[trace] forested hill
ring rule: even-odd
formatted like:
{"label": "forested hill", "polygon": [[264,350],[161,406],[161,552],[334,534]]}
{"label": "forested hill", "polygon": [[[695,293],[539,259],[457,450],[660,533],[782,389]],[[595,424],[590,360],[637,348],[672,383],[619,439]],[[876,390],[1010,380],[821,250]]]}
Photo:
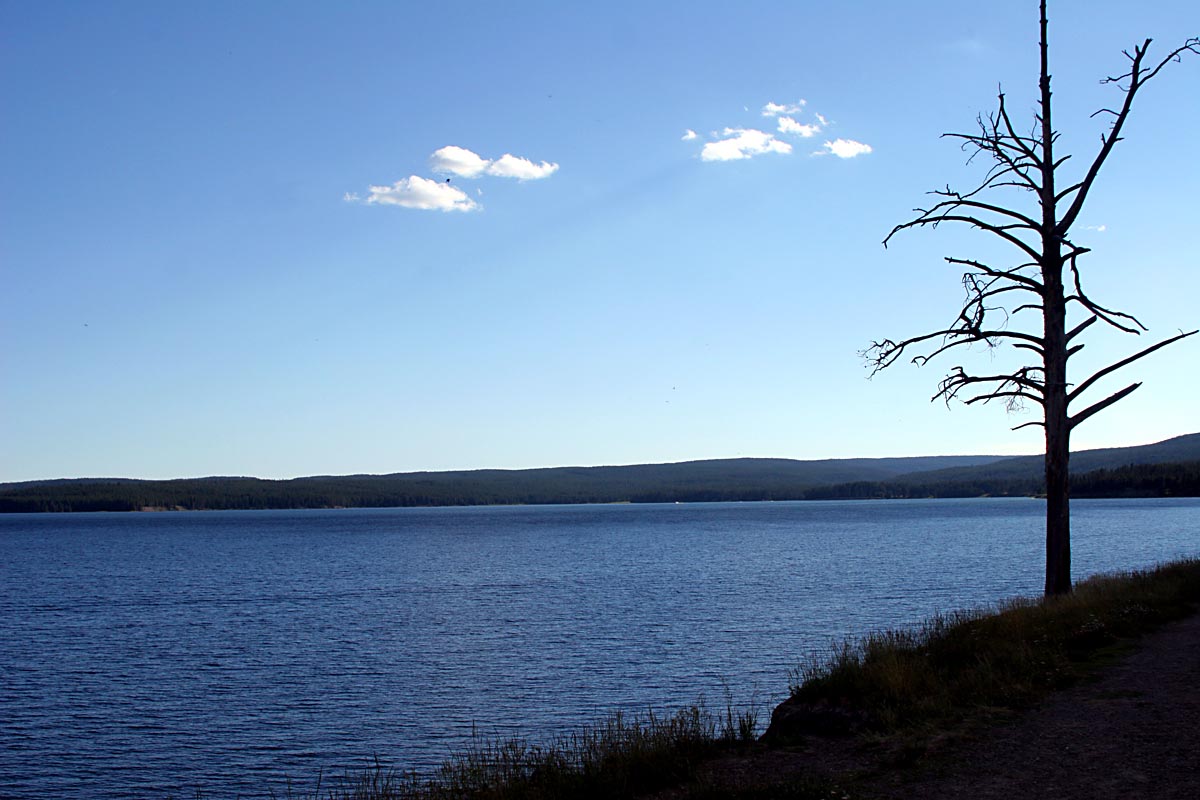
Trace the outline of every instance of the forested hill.
{"label": "forested hill", "polygon": [[[728,459],[652,465],[405,473],[386,475],[324,476],[272,481],[239,476],[157,481],[122,479],[79,479],[0,484],[0,512],[121,511],[152,509],[192,509],[197,510],[578,503],[820,499],[838,497],[967,496],[986,494],[1036,494],[1040,457],[946,456],[934,457],[800,461],[781,459]],[[1075,468],[1116,470],[1133,464],[1200,461],[1200,433],[1153,445],[1083,452],[1072,455]],[[1144,483],[1136,493],[1187,493],[1177,481],[1164,491]],[[1112,488],[1112,481],[1133,481],[1133,472],[1108,479],[1109,493],[1125,491]],[[1176,474],[1175,466],[1158,472]],[[1134,470],[1142,479],[1147,470]]]}
{"label": "forested hill", "polygon": [[779,459],[727,459],[651,465],[402,473],[386,475],[324,476],[269,481],[246,477],[218,477],[157,481],[118,479],[86,479],[0,484],[0,512],[168,509],[246,509],[637,502],[798,499],[809,487],[852,481],[885,481],[915,470],[970,466],[996,461],[998,456],[935,457],[806,461]]}
{"label": "forested hill", "polygon": [[[1072,452],[1069,469],[1074,476],[1103,469],[1111,469],[1135,465],[1174,463],[1200,460],[1200,432],[1177,437],[1158,443],[1134,447],[1097,449]],[[960,481],[1034,478],[1041,480],[1044,468],[1042,455],[1006,458],[987,463],[964,467],[955,466],[947,469],[915,470],[896,479],[902,482],[927,482],[945,479]]]}
{"label": "forested hill", "polygon": [[[1096,449],[1071,453],[1071,495],[1076,497],[1173,496],[1200,496],[1200,434],[1189,434],[1154,444],[1136,447]],[[805,499],[859,499],[1036,495],[1044,491],[1043,461],[1041,456],[1003,458],[992,463],[954,468],[918,471],[881,481],[858,481],[814,488],[808,491]]]}

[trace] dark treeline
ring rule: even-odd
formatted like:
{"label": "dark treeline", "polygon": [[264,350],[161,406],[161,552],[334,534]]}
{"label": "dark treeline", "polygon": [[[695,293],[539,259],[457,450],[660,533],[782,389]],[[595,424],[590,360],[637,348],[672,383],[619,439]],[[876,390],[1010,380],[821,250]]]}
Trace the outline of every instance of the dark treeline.
{"label": "dark treeline", "polygon": [[[305,478],[281,481],[246,478],[207,478],[164,481],[74,480],[11,485],[0,489],[0,512],[77,512],[94,511],[284,509],[529,504],[691,502],[787,500],[884,499],[1029,496],[1041,495],[1043,486],[1038,476],[980,478],[964,467],[967,478],[954,479],[954,471],[940,470],[925,480],[911,474],[887,480],[861,480],[818,486],[782,472],[767,473],[730,461],[743,469],[717,469],[701,474],[688,471],[686,480],[666,465],[641,468],[594,468]],[[1094,470],[1072,476],[1072,495],[1078,497],[1200,496],[1200,460],[1165,464],[1135,464]]]}
{"label": "dark treeline", "polygon": [[[1179,464],[1200,459],[1200,434],[1188,434],[1150,445],[1125,448],[1106,448],[1080,451],[1071,453],[1070,470],[1073,482],[1078,476],[1100,470],[1120,469],[1130,465]],[[1002,459],[983,464],[919,471],[893,478],[882,478],[884,482],[896,481],[927,485],[949,482],[957,485],[972,482],[995,487],[1008,482],[1016,493],[1022,493],[1023,481],[1033,480],[1040,481],[1045,477],[1043,456],[1020,456]]]}
{"label": "dark treeline", "polygon": [[1087,473],[1080,479],[1072,478],[1072,494],[1076,497],[1091,498],[1114,497],[1155,497],[1164,496],[1195,497],[1200,496],[1200,460],[1182,463],[1146,465],[1131,465],[1114,469],[1100,469]]}
{"label": "dark treeline", "polygon": [[808,487],[857,480],[888,480],[912,471],[977,465],[998,460],[998,456],[953,456],[945,457],[803,461],[784,459],[727,459],[668,464],[601,467],[568,467],[519,470],[487,470],[298,478],[289,480],[224,477],[159,481],[103,480],[67,480],[0,485],[0,511],[121,511],[158,508],[210,510],[241,509],[593,503],[691,500],[798,499]]}
{"label": "dark treeline", "polygon": [[[913,476],[908,476],[902,481],[862,481],[815,488],[806,491],[804,500],[858,499],[897,499],[1038,496],[1044,494],[1044,480],[1038,477],[1006,478],[972,478],[961,480],[950,478],[921,482]],[[1078,498],[1160,497],[1200,497],[1200,461],[1177,463],[1153,464],[1131,464],[1115,468],[1104,468],[1071,475],[1071,496]]]}
{"label": "dark treeline", "polygon": [[0,512],[67,512],[92,511],[280,509],[541,504],[684,502],[802,499],[810,484],[802,481],[732,479],[708,481],[619,481],[589,482],[561,476],[545,476],[540,479],[496,475],[476,478],[411,480],[383,477],[345,478],[309,478],[290,481],[272,481],[249,478],[212,478],[165,481],[109,482],[69,482],[0,491]]}

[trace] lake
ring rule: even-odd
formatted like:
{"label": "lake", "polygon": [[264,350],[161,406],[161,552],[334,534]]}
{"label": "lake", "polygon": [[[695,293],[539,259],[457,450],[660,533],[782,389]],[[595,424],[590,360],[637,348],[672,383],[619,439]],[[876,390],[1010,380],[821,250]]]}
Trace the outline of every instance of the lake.
{"label": "lake", "polygon": [[[765,716],[786,694],[788,668],[846,636],[917,622],[931,614],[1041,592],[1044,503],[1030,499],[567,506],[136,514],[0,515],[0,792],[3,798],[134,797],[258,797],[312,789],[319,773],[338,774],[381,758],[389,766],[428,770],[472,738],[518,735],[544,741],[620,709],[671,711],[703,698],[711,707],[756,702]],[[1133,568],[1200,553],[1200,499],[1073,501],[1075,576]]]}

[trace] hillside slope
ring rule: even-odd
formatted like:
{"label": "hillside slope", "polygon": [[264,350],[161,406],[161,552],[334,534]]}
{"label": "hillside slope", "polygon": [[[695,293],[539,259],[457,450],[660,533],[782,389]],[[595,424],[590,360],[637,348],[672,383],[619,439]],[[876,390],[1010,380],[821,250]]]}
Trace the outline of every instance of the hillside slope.
{"label": "hillside slope", "polygon": [[216,477],[159,481],[119,479],[75,479],[0,485],[0,511],[116,511],[148,508],[237,509],[467,505],[797,499],[811,486],[860,480],[888,480],[912,470],[970,466],[997,460],[998,456],[933,457],[799,461],[784,459],[727,459],[650,465],[401,473],[386,475],[318,476],[284,480],[267,480],[245,477]]}
{"label": "hillside slope", "polygon": [[[1041,472],[1041,457],[978,456],[804,460],[743,458],[646,465],[401,473],[384,475],[317,476],[280,481],[247,477],[217,477],[156,481],[113,478],[39,481],[0,485],[0,512],[126,511],[148,509],[180,509],[201,510],[582,503],[743,501],[916,496],[977,496],[983,494],[1035,494]],[[1072,456],[1073,469],[1080,472],[1131,465],[1200,461],[1200,434],[1191,434],[1151,445],[1078,452]]]}
{"label": "hillside slope", "polygon": [[[1071,453],[1070,469],[1073,475],[1103,469],[1113,469],[1132,465],[1188,462],[1200,460],[1200,433],[1193,433],[1146,445],[1121,448],[1107,448],[1079,451]],[[942,481],[983,481],[1034,478],[1041,479],[1044,466],[1042,455],[999,459],[990,463],[915,471],[901,475],[894,479],[899,482],[928,483]]]}

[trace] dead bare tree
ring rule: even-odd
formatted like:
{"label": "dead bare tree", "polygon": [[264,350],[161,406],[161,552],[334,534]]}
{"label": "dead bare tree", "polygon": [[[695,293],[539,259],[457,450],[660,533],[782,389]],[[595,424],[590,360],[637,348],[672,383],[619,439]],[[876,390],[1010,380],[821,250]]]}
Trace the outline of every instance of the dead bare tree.
{"label": "dead bare tree", "polygon": [[[1146,329],[1134,316],[1099,305],[1083,289],[1078,259],[1090,250],[1071,242],[1069,235],[1100,172],[1118,142],[1138,92],[1170,62],[1179,61],[1184,53],[1200,54],[1200,38],[1191,38],[1158,61],[1149,60],[1150,38],[1125,53],[1129,70],[1101,82],[1115,85],[1124,95],[1119,107],[1102,109],[1092,116],[1110,117],[1112,126],[1101,137],[1099,151],[1080,179],[1060,189],[1057,184],[1068,156],[1056,155],[1049,73],[1046,2],[1040,1],[1040,98],[1030,133],[1022,134],[1014,127],[1001,92],[996,112],[977,118],[978,133],[946,133],[974,157],[983,155],[992,163],[983,178],[971,191],[938,190],[931,193],[938,200],[913,219],[895,227],[884,240],[884,247],[900,231],[957,222],[990,234],[1016,250],[1015,266],[1000,266],[973,259],[949,257],[944,260],[965,270],[961,280],[967,295],[956,319],[946,328],[899,341],[876,341],[862,353],[874,374],[908,355],[918,366],[954,349],[979,343],[991,349],[1006,345],[1034,354],[1030,364],[1002,374],[978,374],[956,365],[940,383],[934,398],[971,404],[1002,400],[1009,409],[1029,403],[1042,410],[1042,419],[1027,424],[1045,429],[1045,474],[1047,501],[1045,593],[1050,596],[1071,591],[1069,491],[1069,451],[1071,431],[1082,422],[1129,395],[1141,385],[1138,381],[1075,411],[1084,394],[1101,379],[1166,346],[1198,332],[1183,331],[1102,368],[1076,383],[1068,379],[1068,361],[1084,347],[1075,339],[1098,321],[1124,333],[1137,334]],[[1026,211],[1020,202],[991,202],[998,191],[1018,190],[1018,197],[1036,196],[1037,206]],[[1041,312],[1040,331],[1029,312]],[[1068,329],[1068,317],[1083,319]],[[1024,330],[1016,323],[1030,321]]]}

